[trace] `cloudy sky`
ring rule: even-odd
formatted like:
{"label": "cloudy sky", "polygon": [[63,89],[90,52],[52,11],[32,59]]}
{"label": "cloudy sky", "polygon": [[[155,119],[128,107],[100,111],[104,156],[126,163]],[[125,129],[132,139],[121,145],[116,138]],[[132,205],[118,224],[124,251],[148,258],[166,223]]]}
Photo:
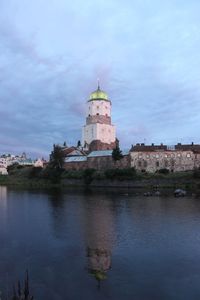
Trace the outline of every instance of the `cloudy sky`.
{"label": "cloudy sky", "polygon": [[113,122],[117,127],[117,134],[123,149],[137,142],[173,144],[177,142],[200,142],[200,4],[199,0],[88,0],[0,0],[0,7],[0,153],[8,152],[17,153],[25,151],[33,157],[48,155],[54,143],[76,144],[81,137],[81,128],[85,121],[85,104],[89,94],[97,87],[97,78],[100,78],[101,88],[107,92],[113,104],[112,109]]}

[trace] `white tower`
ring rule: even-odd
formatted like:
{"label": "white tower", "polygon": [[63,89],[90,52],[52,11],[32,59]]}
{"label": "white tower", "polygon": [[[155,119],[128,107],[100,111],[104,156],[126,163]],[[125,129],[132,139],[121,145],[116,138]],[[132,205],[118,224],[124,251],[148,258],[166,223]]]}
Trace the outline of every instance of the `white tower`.
{"label": "white tower", "polygon": [[99,148],[95,150],[113,149],[115,146],[116,135],[115,130],[115,126],[111,124],[111,102],[108,98],[108,96],[105,92],[100,89],[99,84],[97,90],[91,93],[89,100],[87,102],[87,111],[86,124],[83,128],[82,135],[82,146],[88,145],[89,146],[92,142],[98,144],[97,148]]}

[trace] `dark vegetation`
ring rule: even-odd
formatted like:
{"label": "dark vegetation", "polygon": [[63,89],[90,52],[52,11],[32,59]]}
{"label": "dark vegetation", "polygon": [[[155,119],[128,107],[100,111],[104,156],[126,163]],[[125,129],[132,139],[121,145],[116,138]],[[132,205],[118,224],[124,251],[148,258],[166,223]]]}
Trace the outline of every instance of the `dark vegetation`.
{"label": "dark vegetation", "polygon": [[186,184],[189,186],[200,186],[200,168],[190,171],[172,173],[165,169],[161,169],[153,174],[145,172],[139,172],[134,169],[136,168],[112,169],[101,171],[93,169],[77,170],[65,170],[63,167],[64,160],[60,153],[60,149],[55,146],[52,152],[50,162],[47,167],[43,169],[39,167],[13,165],[7,168],[9,175],[7,176],[0,175],[0,185],[17,185],[25,187],[48,187],[56,185],[57,186],[66,186],[68,183],[67,179],[76,179],[69,184],[76,185],[82,184],[89,185],[94,181],[103,181],[101,183],[109,186],[109,182],[114,181],[127,181],[132,182],[136,181],[144,183],[144,186],[150,182],[160,181],[165,185],[171,186],[173,182],[178,184],[180,183]]}
{"label": "dark vegetation", "polygon": [[114,161],[117,161],[123,158],[122,151],[121,151],[119,146],[119,142],[116,138],[116,146],[113,150],[112,153],[112,157]]}
{"label": "dark vegetation", "polygon": [[[31,297],[29,285],[29,278],[28,271],[26,271],[25,279],[23,285],[19,280],[16,285],[13,286],[13,289],[12,296],[10,296],[6,295],[5,299],[10,300],[32,300],[34,299],[32,295]],[[1,296],[0,299],[2,299]]]}

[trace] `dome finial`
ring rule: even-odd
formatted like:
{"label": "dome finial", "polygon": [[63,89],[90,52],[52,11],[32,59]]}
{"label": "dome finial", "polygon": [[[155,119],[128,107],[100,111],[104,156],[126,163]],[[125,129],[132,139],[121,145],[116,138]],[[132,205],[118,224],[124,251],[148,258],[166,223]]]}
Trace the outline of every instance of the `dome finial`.
{"label": "dome finial", "polygon": [[97,81],[98,81],[98,90],[100,90],[100,82],[99,77]]}

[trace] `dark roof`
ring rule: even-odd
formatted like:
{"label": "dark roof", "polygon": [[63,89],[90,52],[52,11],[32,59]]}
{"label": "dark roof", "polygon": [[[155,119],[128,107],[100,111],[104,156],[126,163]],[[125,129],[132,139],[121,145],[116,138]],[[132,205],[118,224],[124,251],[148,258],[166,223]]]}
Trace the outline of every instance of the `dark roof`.
{"label": "dark roof", "polygon": [[137,151],[135,152],[141,151],[145,151],[143,152],[150,151],[166,151],[167,149],[167,145],[159,144],[161,145],[153,145],[155,144],[150,145],[146,145],[142,143],[143,144],[137,144],[133,146],[133,144],[130,151],[132,152]]}
{"label": "dark roof", "polygon": [[175,150],[184,151],[189,151],[200,152],[200,145],[198,144],[190,143],[192,144],[185,144],[177,143],[179,144],[175,145]]}

